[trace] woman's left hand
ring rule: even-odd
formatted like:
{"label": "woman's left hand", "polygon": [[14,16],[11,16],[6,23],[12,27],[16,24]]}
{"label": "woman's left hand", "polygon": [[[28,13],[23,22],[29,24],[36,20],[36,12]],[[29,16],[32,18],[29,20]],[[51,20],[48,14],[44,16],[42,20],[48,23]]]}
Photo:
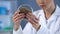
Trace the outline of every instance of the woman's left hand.
{"label": "woman's left hand", "polygon": [[32,25],[36,30],[40,30],[39,29],[41,25],[40,26],[38,22],[39,20],[40,19],[36,18],[37,17],[30,12],[26,14],[26,17],[27,19]]}

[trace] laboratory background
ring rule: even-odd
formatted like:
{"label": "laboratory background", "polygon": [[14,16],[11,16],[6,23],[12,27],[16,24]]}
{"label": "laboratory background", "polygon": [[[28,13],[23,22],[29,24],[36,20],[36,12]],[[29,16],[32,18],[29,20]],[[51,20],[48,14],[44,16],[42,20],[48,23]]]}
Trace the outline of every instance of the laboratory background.
{"label": "laboratory background", "polygon": [[[13,26],[14,25],[12,19],[12,17],[14,13],[18,8],[20,5],[25,4],[29,4],[33,9],[33,11],[40,10],[41,8],[37,6],[39,5],[37,5],[35,0],[0,0],[0,34],[12,34]],[[27,22],[26,20],[23,20],[21,24],[22,28],[23,30]],[[55,0],[55,2],[60,8],[60,0]]]}

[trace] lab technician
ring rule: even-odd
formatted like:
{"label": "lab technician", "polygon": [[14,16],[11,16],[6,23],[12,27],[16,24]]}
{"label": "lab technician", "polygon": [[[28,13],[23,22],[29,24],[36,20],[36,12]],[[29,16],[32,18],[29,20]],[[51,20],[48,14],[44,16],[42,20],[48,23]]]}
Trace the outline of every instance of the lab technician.
{"label": "lab technician", "polygon": [[[39,10],[38,10],[33,13],[30,12],[25,15],[23,14],[25,13],[21,13],[19,14],[20,11],[18,10],[14,13],[13,18],[14,25],[13,34],[60,34],[60,9],[58,5],[55,5],[54,0],[36,0],[36,3],[39,4],[37,5],[43,9]],[[22,31],[21,25],[20,25],[22,20],[25,16],[26,18],[28,21],[28,22],[23,30]]]}

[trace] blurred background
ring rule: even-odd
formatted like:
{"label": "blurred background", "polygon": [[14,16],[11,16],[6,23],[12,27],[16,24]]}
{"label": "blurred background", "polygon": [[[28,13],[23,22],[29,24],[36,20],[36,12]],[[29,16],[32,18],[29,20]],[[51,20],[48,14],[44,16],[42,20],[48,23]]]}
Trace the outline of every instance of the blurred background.
{"label": "blurred background", "polygon": [[[19,6],[23,4],[27,4],[31,5],[31,6],[33,9],[33,11],[39,10],[41,8],[37,6],[39,5],[37,5],[35,0],[0,0],[0,34],[12,34],[13,25],[12,16],[16,10],[17,10]],[[21,24],[22,28],[23,29],[24,29],[24,25],[25,26],[27,21],[23,20]],[[60,1],[60,0],[55,0],[55,4],[57,4],[60,8],[60,3],[59,5]]]}

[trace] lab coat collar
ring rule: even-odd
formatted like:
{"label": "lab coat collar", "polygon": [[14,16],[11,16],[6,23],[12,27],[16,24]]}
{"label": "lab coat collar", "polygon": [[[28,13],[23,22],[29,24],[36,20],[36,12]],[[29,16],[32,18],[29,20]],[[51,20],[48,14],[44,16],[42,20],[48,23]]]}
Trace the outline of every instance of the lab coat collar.
{"label": "lab coat collar", "polygon": [[60,9],[58,5],[57,4],[56,9],[54,13],[56,16],[60,16]]}
{"label": "lab coat collar", "polygon": [[[40,14],[39,15],[41,16],[40,18],[40,24],[47,28],[47,25],[46,22],[47,22],[45,18],[45,16],[43,10],[40,10]],[[59,6],[56,6],[56,9],[55,12],[53,14],[57,16],[60,16],[60,9]],[[42,20],[41,18],[43,18]],[[41,15],[42,15],[42,16]],[[44,19],[44,20],[43,19]]]}

